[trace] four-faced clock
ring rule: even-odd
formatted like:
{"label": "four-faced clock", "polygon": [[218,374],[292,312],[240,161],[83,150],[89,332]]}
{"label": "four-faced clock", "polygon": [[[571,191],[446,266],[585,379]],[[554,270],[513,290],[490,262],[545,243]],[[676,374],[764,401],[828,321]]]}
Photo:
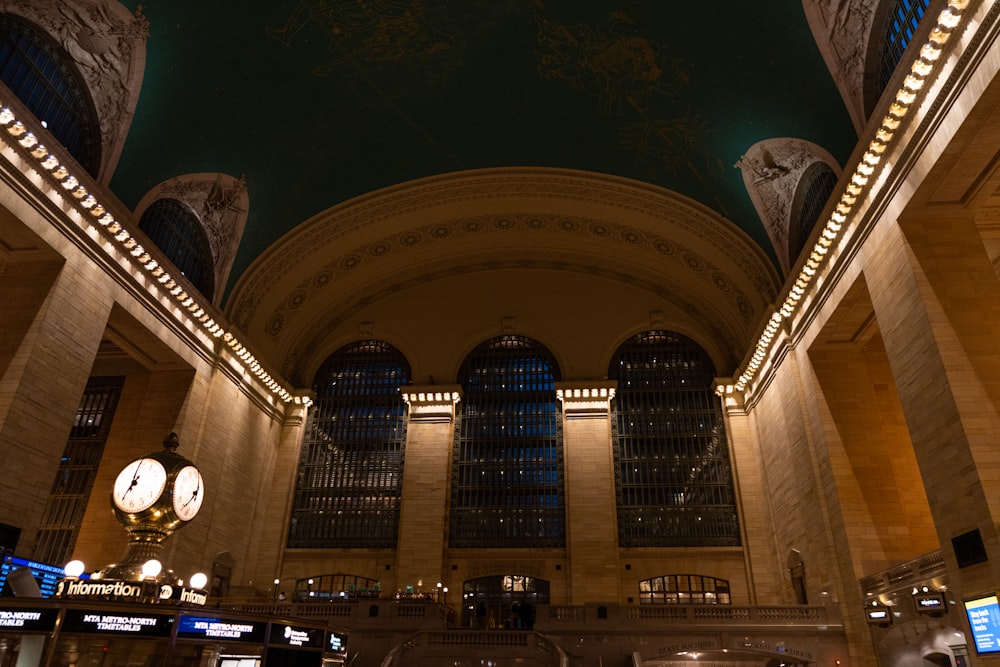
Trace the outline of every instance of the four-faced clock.
{"label": "four-faced clock", "polygon": [[118,475],[114,483],[112,498],[115,507],[127,514],[136,514],[150,508],[159,498],[163,492],[167,481],[167,472],[162,463],[155,459],[147,457],[143,457],[129,463]]}
{"label": "four-faced clock", "polygon": [[174,477],[172,497],[172,508],[177,517],[183,521],[189,521],[198,513],[204,497],[202,476],[196,467],[192,465],[187,465],[179,470]]}

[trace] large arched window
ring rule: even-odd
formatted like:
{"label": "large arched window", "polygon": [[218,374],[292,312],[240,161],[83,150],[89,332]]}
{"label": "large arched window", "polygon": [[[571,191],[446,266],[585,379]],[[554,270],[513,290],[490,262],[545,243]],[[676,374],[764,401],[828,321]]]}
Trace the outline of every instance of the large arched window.
{"label": "large arched window", "polygon": [[619,545],[625,547],[722,546],[740,544],[734,492],[720,401],[713,391],[714,367],[704,350],[689,338],[669,331],[650,331],[632,337],[613,355],[608,378],[618,380],[612,426],[618,514]]}
{"label": "large arched window", "polygon": [[490,340],[473,351],[465,361],[459,378],[463,388],[460,423],[454,449],[449,541],[450,547],[561,547],[565,545],[565,511],[561,433],[554,383],[559,379],[559,371],[550,353],[536,342],[524,337],[507,335]]}
{"label": "large arched window", "polygon": [[823,162],[816,162],[808,167],[799,179],[791,210],[788,243],[788,266],[794,266],[797,258],[808,240],[819,217],[830,198],[838,179],[836,174],[830,166]]}
{"label": "large arched window", "polygon": [[209,241],[199,219],[186,205],[176,199],[166,198],[154,201],[143,213],[138,226],[146,235],[170,260],[185,277],[210,301],[214,296],[214,262]]}
{"label": "large arched window", "polygon": [[288,539],[289,548],[305,547],[394,548],[397,541],[406,430],[406,410],[399,389],[409,381],[409,367],[401,352],[384,342],[369,340],[347,346],[334,353],[318,371],[314,386],[316,396],[302,448]]}
{"label": "large arched window", "polygon": [[71,65],[69,57],[44,33],[20,18],[10,14],[0,14],[0,81],[46,126],[48,130],[91,175],[96,176],[100,166],[100,134],[98,121],[82,78]]}

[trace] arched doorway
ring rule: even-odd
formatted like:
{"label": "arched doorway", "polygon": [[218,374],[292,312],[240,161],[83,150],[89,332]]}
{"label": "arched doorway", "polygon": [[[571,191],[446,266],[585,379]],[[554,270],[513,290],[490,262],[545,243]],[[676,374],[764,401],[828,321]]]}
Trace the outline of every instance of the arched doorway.
{"label": "arched doorway", "polygon": [[505,574],[484,577],[468,580],[463,583],[462,614],[462,623],[464,627],[488,629],[492,628],[529,630],[533,628],[536,608],[538,604],[549,604],[549,581],[525,575]]}

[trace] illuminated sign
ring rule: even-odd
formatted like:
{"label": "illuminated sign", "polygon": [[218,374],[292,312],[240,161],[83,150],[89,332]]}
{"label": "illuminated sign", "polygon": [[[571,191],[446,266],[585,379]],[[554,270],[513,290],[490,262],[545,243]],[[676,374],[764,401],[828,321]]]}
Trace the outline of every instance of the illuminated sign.
{"label": "illuminated sign", "polygon": [[346,654],[347,635],[334,632],[330,632],[328,636],[327,646],[327,650],[341,654]]}
{"label": "illuminated sign", "polygon": [[199,589],[194,589],[168,584],[161,584],[158,591],[157,596],[160,601],[172,601],[200,605],[205,605],[207,601],[207,592]]}
{"label": "illuminated sign", "polygon": [[62,628],[63,633],[96,633],[125,635],[166,637],[170,636],[174,617],[172,615],[127,613],[112,613],[104,611],[93,611],[73,609],[67,609]]}
{"label": "illuminated sign", "polygon": [[944,597],[941,593],[931,592],[914,594],[913,597],[918,613],[929,615],[938,616],[942,615],[946,612]]}
{"label": "illuminated sign", "polygon": [[279,623],[272,623],[270,638],[270,644],[294,647],[311,648],[322,648],[324,630],[317,628],[298,627]]}
{"label": "illuminated sign", "polygon": [[86,580],[80,579],[64,579],[57,584],[54,590],[55,597],[66,598],[89,598],[133,600],[140,597],[143,592],[142,582],[99,579]]}
{"label": "illuminated sign", "polygon": [[989,653],[1000,652],[1000,603],[995,593],[982,597],[963,601],[977,651],[981,653]]}
{"label": "illuminated sign", "polygon": [[47,632],[53,629],[58,612],[58,608],[0,608],[0,632],[7,631],[27,632],[36,631],[42,631]]}
{"label": "illuminated sign", "polygon": [[64,577],[63,567],[37,562],[15,557],[6,557],[0,565],[0,589],[7,587],[7,578],[11,571],[21,567],[29,569],[39,586],[42,596],[46,598],[54,595],[58,581]]}
{"label": "illuminated sign", "polygon": [[869,624],[878,625],[887,625],[892,623],[892,618],[890,610],[886,607],[876,607],[874,608],[866,609],[867,620]]}
{"label": "illuminated sign", "polygon": [[267,623],[242,620],[236,620],[212,617],[182,615],[179,621],[177,634],[178,638],[228,640],[246,642],[263,643],[266,631]]}

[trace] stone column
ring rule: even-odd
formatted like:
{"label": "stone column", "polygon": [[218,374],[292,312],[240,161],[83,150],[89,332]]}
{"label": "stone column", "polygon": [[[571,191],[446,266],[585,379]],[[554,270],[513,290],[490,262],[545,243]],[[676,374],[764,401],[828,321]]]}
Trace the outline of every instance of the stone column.
{"label": "stone column", "polygon": [[569,604],[598,601],[621,602],[617,532],[617,522],[614,465],[611,443],[610,406],[617,383],[602,381],[587,383],[557,383],[557,396],[563,403],[563,441],[567,528],[567,558],[569,570]]}
{"label": "stone column", "polygon": [[409,416],[403,477],[403,491],[397,552],[396,581],[399,588],[423,582],[423,590],[435,589],[437,583],[446,580],[444,569],[444,554],[447,544],[450,466],[454,431],[456,405],[460,398],[460,388],[455,386],[404,387],[403,397],[409,407]]}
{"label": "stone column", "polygon": [[[264,518],[259,541],[261,548],[251,578],[258,582],[271,582],[267,586],[273,586],[274,579],[282,580],[282,559],[287,541],[289,521],[296,488],[296,478],[299,465],[308,410],[314,398],[309,391],[297,391],[294,402],[287,406],[279,439],[272,456],[272,477],[270,485],[271,492],[266,501]],[[276,597],[279,591],[272,591],[272,597]]]}

